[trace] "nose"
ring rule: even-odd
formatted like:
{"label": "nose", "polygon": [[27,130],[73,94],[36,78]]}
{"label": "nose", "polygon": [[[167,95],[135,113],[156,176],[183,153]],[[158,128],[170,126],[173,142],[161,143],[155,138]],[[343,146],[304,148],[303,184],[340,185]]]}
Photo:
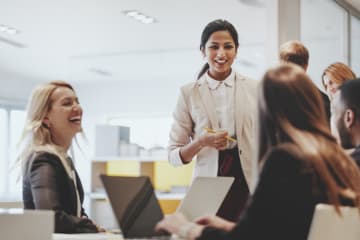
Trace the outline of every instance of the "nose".
{"label": "nose", "polygon": [[82,113],[82,108],[80,104],[78,103],[74,103],[73,108],[72,107],[73,111],[78,111]]}
{"label": "nose", "polygon": [[222,47],[220,47],[217,52],[217,56],[224,56],[225,54],[225,49]]}

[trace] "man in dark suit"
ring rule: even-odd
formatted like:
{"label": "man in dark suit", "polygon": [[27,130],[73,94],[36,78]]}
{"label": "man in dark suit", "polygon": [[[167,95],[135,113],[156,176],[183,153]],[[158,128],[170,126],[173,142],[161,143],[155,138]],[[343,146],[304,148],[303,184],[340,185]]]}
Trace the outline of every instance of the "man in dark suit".
{"label": "man in dark suit", "polygon": [[[280,61],[285,62],[290,62],[300,66],[306,71],[307,71],[309,59],[309,54],[308,50],[301,42],[297,41],[289,41],[285,43],[280,47],[280,54],[279,52]],[[329,124],[330,122],[330,102],[328,96],[319,89],[319,93],[320,93],[323,100],[326,113],[327,117],[328,120],[329,118]]]}
{"label": "man in dark suit", "polygon": [[343,148],[348,149],[355,148],[354,152],[351,155],[354,159],[360,168],[360,93],[360,78],[359,78],[352,81],[348,81],[341,85],[337,92],[335,94],[332,103],[332,109],[331,124],[335,131]]}

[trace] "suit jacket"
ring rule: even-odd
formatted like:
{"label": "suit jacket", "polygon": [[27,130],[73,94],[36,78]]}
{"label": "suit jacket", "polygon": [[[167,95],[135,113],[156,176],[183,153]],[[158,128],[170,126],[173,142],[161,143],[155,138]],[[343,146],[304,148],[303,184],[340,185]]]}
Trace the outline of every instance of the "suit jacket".
{"label": "suit jacket", "polygon": [[329,127],[330,125],[330,120],[331,116],[330,103],[329,97],[319,89],[318,89],[320,93],[321,97],[323,101],[324,106],[326,115],[328,121]]}
{"label": "suit jacket", "polygon": [[[23,182],[23,200],[25,209],[44,209],[53,210],[55,213],[55,232],[70,233],[93,232],[97,232],[97,229],[91,220],[87,219],[83,208],[81,208],[81,216],[86,217],[84,218],[77,217],[77,201],[76,188],[74,183],[67,173],[59,157],[51,153],[45,152],[34,152],[29,158],[24,169]],[[76,178],[77,188],[79,195],[81,204],[82,204],[84,196],[83,188],[77,172],[75,172]]]}
{"label": "suit jacket", "polygon": [[[228,240],[232,239],[251,240],[276,239],[277,240],[306,240],[308,235],[315,207],[319,203],[327,203],[327,195],[323,184],[312,166],[301,151],[297,149],[294,145],[287,144],[280,147],[276,147],[265,157],[266,159],[259,181],[258,185],[247,209],[244,211],[237,224],[231,232],[227,232],[217,229],[208,227],[204,229],[199,239],[215,240]],[[354,205],[349,201],[344,200],[341,204],[348,205]]]}
{"label": "suit jacket", "polygon": [[[178,158],[180,148],[199,136],[205,133],[204,127],[209,127],[215,129],[219,128],[219,124],[214,103],[209,89],[206,83],[205,74],[200,79],[195,82],[186,85],[182,87],[176,108],[173,114],[174,121],[170,132],[169,149],[169,161],[172,165],[177,166],[183,165],[182,161]],[[254,178],[256,173],[255,150],[254,142],[255,138],[255,126],[257,109],[256,104],[257,82],[249,79],[236,73],[234,82],[235,92],[235,127],[241,164],[248,185],[251,191],[254,184]],[[205,147],[198,152],[194,172],[194,177],[199,176],[217,176],[218,166],[218,150],[209,147]]]}
{"label": "suit jacket", "polygon": [[360,169],[360,146],[357,146],[351,154],[351,156],[355,161],[356,163],[359,167]]}

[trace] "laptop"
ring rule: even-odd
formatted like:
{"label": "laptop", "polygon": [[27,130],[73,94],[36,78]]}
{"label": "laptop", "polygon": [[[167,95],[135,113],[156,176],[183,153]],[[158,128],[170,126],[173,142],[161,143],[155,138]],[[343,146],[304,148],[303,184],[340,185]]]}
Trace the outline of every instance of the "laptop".
{"label": "laptop", "polygon": [[34,210],[12,209],[0,209],[0,239],[23,240],[25,239],[48,240],[52,239],[52,234],[54,230],[54,212],[50,210]]}
{"label": "laptop", "polygon": [[341,239],[352,240],[360,240],[360,218],[359,209],[355,207],[342,206],[340,207],[341,215],[340,217],[332,205],[324,204],[317,204],[314,213],[311,225],[308,236],[307,240],[316,240],[320,239],[335,240]]}
{"label": "laptop", "polygon": [[[152,185],[148,177],[126,177],[101,175],[100,177],[110,201],[111,205],[120,228],[125,238],[149,238],[157,236],[168,236],[168,234],[154,232],[155,226],[164,216],[157,199]],[[206,215],[215,215],[234,181],[234,177],[199,177],[195,178],[189,190],[176,211],[183,213],[191,222],[199,217]]]}
{"label": "laptop", "polygon": [[178,207],[177,212],[181,212],[188,220],[193,221],[200,217],[207,215],[215,215],[220,207],[228,192],[234,180],[234,177],[198,177],[194,179],[194,180],[186,195]]}
{"label": "laptop", "polygon": [[115,216],[117,220],[123,236],[128,239],[135,238],[151,238],[155,237],[163,239],[170,239],[170,234],[164,233],[159,233],[154,231],[155,226],[164,216],[154,192],[154,190],[149,178],[144,176],[142,177],[132,177],[114,176],[100,175],[103,184],[111,204]]}

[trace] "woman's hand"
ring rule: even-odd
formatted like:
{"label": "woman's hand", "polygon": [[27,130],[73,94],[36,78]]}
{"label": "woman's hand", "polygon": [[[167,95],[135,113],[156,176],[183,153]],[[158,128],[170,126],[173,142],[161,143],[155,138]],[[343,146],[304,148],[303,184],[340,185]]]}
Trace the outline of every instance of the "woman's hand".
{"label": "woman's hand", "polygon": [[96,228],[98,232],[106,232],[106,230],[100,226],[96,224],[93,220],[84,215],[85,216],[80,217],[83,219],[86,219],[92,223]]}
{"label": "woman's hand", "polygon": [[164,217],[165,218],[156,224],[155,229],[157,231],[164,231],[175,234],[178,234],[181,226],[183,226],[189,223],[190,223],[184,216],[184,215],[180,213],[176,213],[172,215],[167,215]]}
{"label": "woman's hand", "polygon": [[221,229],[227,231],[231,231],[234,227],[236,224],[233,222],[231,222],[216,216],[205,216],[196,220],[196,224],[197,223],[201,225],[212,227],[219,229]]}
{"label": "woman's hand", "polygon": [[228,134],[228,132],[226,131],[219,131],[215,133],[206,133],[206,134],[201,136],[199,139],[200,144],[204,147],[204,146],[216,148],[218,150],[222,150],[226,149],[228,142],[229,141],[225,138]]}
{"label": "woman's hand", "polygon": [[178,235],[182,238],[189,239],[195,239],[200,236],[202,231],[204,227],[191,222],[186,219],[183,214],[179,213],[174,213],[176,214],[164,216],[166,217],[165,218],[159,222],[157,224],[155,227],[155,231],[159,232],[161,231],[165,231],[169,233]]}

